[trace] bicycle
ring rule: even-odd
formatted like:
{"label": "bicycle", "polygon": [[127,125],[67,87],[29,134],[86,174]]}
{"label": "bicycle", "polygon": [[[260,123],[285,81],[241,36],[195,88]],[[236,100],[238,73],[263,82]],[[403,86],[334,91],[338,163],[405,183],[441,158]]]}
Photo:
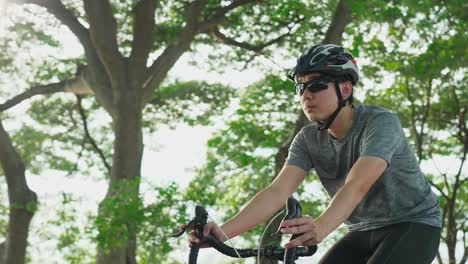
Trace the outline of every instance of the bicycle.
{"label": "bicycle", "polygon": [[[200,205],[196,205],[195,210],[195,217],[190,221],[176,234],[171,235],[171,237],[178,237],[185,233],[188,228],[195,230],[195,234],[200,241],[200,243],[194,243],[191,247],[188,260],[188,264],[196,264],[200,247],[200,244],[206,243],[223,254],[235,258],[245,258],[257,256],[267,256],[282,261],[286,264],[294,264],[298,257],[311,256],[318,250],[316,245],[309,247],[295,247],[287,249],[274,247],[269,247],[253,249],[239,249],[231,247],[225,244],[212,235],[203,236],[203,227],[207,222],[208,214],[205,208]],[[286,213],[283,220],[287,220],[302,217],[302,209],[298,201],[293,198],[288,198],[286,205]],[[290,240],[295,239],[298,235],[291,236]],[[279,228],[273,236],[281,232]]]}

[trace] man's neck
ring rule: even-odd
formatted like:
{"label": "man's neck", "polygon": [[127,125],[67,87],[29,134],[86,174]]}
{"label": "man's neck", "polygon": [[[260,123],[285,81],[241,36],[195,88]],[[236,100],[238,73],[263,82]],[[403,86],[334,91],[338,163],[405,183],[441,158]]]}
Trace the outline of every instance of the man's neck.
{"label": "man's neck", "polygon": [[352,126],[354,113],[354,107],[351,106],[353,105],[347,105],[346,107],[342,108],[338,115],[336,117],[332,124],[328,129],[329,134],[335,139],[340,139],[344,137]]}

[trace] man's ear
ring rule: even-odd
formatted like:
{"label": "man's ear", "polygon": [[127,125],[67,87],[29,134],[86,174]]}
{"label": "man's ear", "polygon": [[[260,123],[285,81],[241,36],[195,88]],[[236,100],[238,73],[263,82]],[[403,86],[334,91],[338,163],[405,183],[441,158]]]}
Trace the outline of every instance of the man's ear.
{"label": "man's ear", "polygon": [[353,90],[353,86],[351,82],[348,80],[343,82],[342,82],[340,86],[341,91],[342,95],[342,99],[345,100],[349,98],[352,94]]}

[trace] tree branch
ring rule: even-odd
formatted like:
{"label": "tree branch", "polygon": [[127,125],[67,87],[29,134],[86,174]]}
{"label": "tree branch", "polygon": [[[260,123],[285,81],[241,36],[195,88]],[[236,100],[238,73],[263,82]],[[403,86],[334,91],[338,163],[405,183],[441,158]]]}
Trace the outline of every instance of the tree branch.
{"label": "tree branch", "polygon": [[263,1],[261,0],[236,0],[238,1],[234,1],[229,5],[225,7],[221,7],[215,10],[214,13],[214,17],[217,17],[224,16],[229,12],[237,8],[238,7],[252,3],[257,2],[259,3]]}
{"label": "tree branch", "polygon": [[5,257],[5,250],[6,240],[1,243],[0,244],[0,260],[3,260]]}
{"label": "tree branch", "polygon": [[285,38],[292,35],[291,33],[291,29],[288,30],[288,32],[276,38],[266,42],[262,44],[254,45],[244,42],[240,42],[226,36],[226,35],[219,31],[220,30],[216,27],[211,30],[212,35],[225,44],[237,47],[258,53],[259,53],[265,48],[269,46],[280,42]]}
{"label": "tree branch", "polygon": [[466,246],[465,245],[464,250],[463,257],[461,259],[459,263],[460,264],[465,264],[467,262],[468,256],[468,247]]}
{"label": "tree branch", "polygon": [[351,8],[347,5],[355,2],[353,1],[340,0],[335,10],[330,26],[329,26],[324,38],[323,43],[341,44],[342,40],[342,36],[345,29],[347,25],[351,22],[353,14]]}
{"label": "tree branch", "polygon": [[166,76],[169,71],[180,57],[189,47],[192,39],[179,39],[179,43],[173,45],[169,45],[157,59],[153,63],[147,70],[147,79],[143,86],[143,91],[142,108],[150,100],[154,89],[160,85]]}
{"label": "tree branch", "polygon": [[108,83],[109,81],[106,71],[97,54],[90,37],[90,32],[80,23],[71,10],[67,9],[60,0],[16,0],[15,2],[19,4],[34,4],[46,8],[47,11],[53,15],[66,26],[70,29],[71,32],[75,35],[82,45],[84,49],[86,58],[88,59],[88,64],[92,74],[90,76],[94,81],[92,86],[90,86],[94,91],[99,101],[101,102],[105,109],[111,113],[113,112],[113,107],[112,102],[113,94]]}
{"label": "tree branch", "polygon": [[[445,186],[447,186],[447,197],[453,197],[450,187],[450,183],[449,185],[447,174],[445,173],[446,174],[442,174]],[[452,199],[447,199],[450,200]]]}
{"label": "tree branch", "polygon": [[[441,176],[442,175],[446,180],[447,174],[448,173],[443,173],[440,169],[435,162],[433,157],[431,153],[430,155],[430,160],[432,160],[434,166]],[[430,184],[434,187],[448,200],[449,198],[449,196],[440,188],[430,180],[428,180]],[[449,187],[448,183],[445,181],[446,186]]]}
{"label": "tree branch", "polygon": [[25,172],[25,167],[24,163],[13,145],[11,138],[5,130],[0,119],[0,164],[5,175],[8,188],[9,206],[9,220],[3,259],[4,263],[25,263],[26,248],[30,222],[35,210],[28,210],[27,205],[37,203],[37,195],[28,187]]}
{"label": "tree branch", "polygon": [[187,28],[194,28],[199,25],[200,16],[204,8],[208,1],[206,0],[196,0],[191,4],[187,10],[187,16],[186,14],[187,20]]}
{"label": "tree branch", "polygon": [[431,181],[429,180],[430,185],[431,185],[439,191],[444,198],[448,200],[449,198],[440,187],[439,187]]}
{"label": "tree branch", "polygon": [[117,36],[117,25],[112,10],[111,6],[108,0],[101,0],[97,1],[93,0],[84,0],[84,7],[89,21],[91,38],[99,58],[105,69],[109,77],[113,87],[116,87],[118,83],[122,83],[122,79],[126,79],[125,69],[125,65],[123,58],[118,49]]}
{"label": "tree branch", "polygon": [[144,107],[148,101],[150,101],[154,89],[159,86],[166,76],[169,71],[184,52],[189,49],[191,43],[195,36],[199,31],[199,27],[198,18],[206,4],[207,0],[198,0],[189,5],[187,12],[187,23],[185,27],[180,33],[176,43],[169,45],[147,70],[145,76],[147,76],[143,86],[143,98],[141,107]]}
{"label": "tree branch", "polygon": [[421,147],[420,145],[421,158],[423,154],[422,155],[423,150],[422,143],[424,139],[425,135],[427,137],[425,134],[425,130],[424,129],[427,121],[429,117],[429,112],[431,104],[432,91],[432,87],[433,79],[430,79],[427,86],[425,90],[426,90],[427,94],[426,95],[426,100],[424,104],[424,113],[422,117],[420,128],[420,141]]}
{"label": "tree branch", "polygon": [[443,262],[441,256],[439,252],[437,252],[436,256],[439,264],[443,264]]}
{"label": "tree branch", "polygon": [[88,140],[99,156],[100,157],[109,173],[110,173],[111,169],[111,167],[107,161],[105,156],[103,152],[98,146],[95,141],[90,134],[88,129],[87,118],[84,110],[82,106],[81,101],[82,100],[81,96],[77,95],[77,102],[78,110],[83,122],[83,126],[85,134],[85,136]]}
{"label": "tree branch", "polygon": [[462,185],[464,185],[467,181],[468,183],[468,178],[465,178],[461,180],[460,183]]}
{"label": "tree branch", "polygon": [[[448,206],[447,204],[450,202],[450,198],[449,200],[448,198],[446,202],[444,207],[443,205],[442,212],[442,229],[444,229],[446,225],[447,220],[447,216]],[[446,237],[441,234],[441,236],[445,241],[446,239]]]}
{"label": "tree branch", "polygon": [[406,85],[405,85],[409,101],[410,101],[411,109],[411,119],[412,129],[415,135],[417,151],[418,163],[421,163],[422,159],[422,139],[423,135],[417,129],[416,124],[417,118],[416,120],[416,115],[415,100],[410,91],[408,79],[405,79]]}
{"label": "tree branch", "polygon": [[452,91],[454,98],[454,99],[458,114],[458,129],[457,136],[456,136],[463,146],[463,150],[465,157],[468,149],[468,130],[466,126],[465,117],[466,113],[466,109],[461,110],[463,109],[460,107],[460,103],[454,87],[453,87]]}
{"label": "tree branch", "polygon": [[453,95],[455,100],[455,104],[457,108],[459,114],[458,115],[458,135],[457,137],[463,146],[463,154],[461,158],[461,163],[458,171],[455,177],[455,181],[453,191],[453,198],[456,199],[457,197],[458,189],[463,186],[463,184],[464,180],[461,179],[462,171],[467,155],[467,150],[468,148],[466,140],[464,140],[464,136],[465,138],[467,133],[464,117],[464,111],[461,110],[459,101],[456,93],[454,89],[453,90]]}
{"label": "tree branch", "polygon": [[187,24],[180,34],[177,42],[167,47],[146,72],[147,72],[144,85],[144,91],[143,93],[142,108],[151,98],[154,88],[159,86],[166,76],[168,72],[183,53],[189,48],[192,41],[196,34],[207,31],[226,20],[225,15],[232,10],[240,6],[256,2],[260,2],[260,0],[243,0],[233,1],[229,6],[217,8],[213,12],[213,16],[203,21],[199,21],[199,18],[204,6],[206,5],[207,0],[198,0],[189,5],[187,12]]}
{"label": "tree branch", "polygon": [[253,54],[249,59],[245,61],[244,65],[241,69],[241,71],[247,70],[248,66],[257,56],[257,54]]}
{"label": "tree branch", "polygon": [[262,0],[238,0],[240,1],[235,1],[233,2],[229,5],[225,7],[221,7],[216,9],[212,12],[213,14],[212,16],[201,23],[200,24],[200,31],[202,32],[209,31],[214,27],[227,21],[226,16],[227,13],[233,10],[238,7],[252,3],[258,2],[262,2]]}
{"label": "tree branch", "polygon": [[89,35],[89,31],[78,21],[73,12],[67,9],[60,0],[16,0],[15,2],[19,4],[34,4],[46,8],[48,12],[55,16],[56,18],[69,28],[72,33],[76,36],[86,50],[91,50],[92,46],[91,41]]}
{"label": "tree branch", "polygon": [[130,79],[133,81],[138,81],[142,80],[146,66],[147,59],[153,44],[153,38],[155,27],[155,10],[158,4],[157,1],[151,0],[142,0],[135,6],[134,11],[133,37],[132,48],[129,60]]}
{"label": "tree branch", "polygon": [[[463,255],[459,263],[461,264],[465,264],[468,258],[468,248],[466,234],[466,230],[464,229],[462,229],[463,235],[463,246],[464,250]],[[463,226],[466,226],[466,220],[463,224]]]}
{"label": "tree branch", "polygon": [[16,96],[2,104],[0,104],[0,112],[2,112],[9,109],[26,100],[36,95],[50,94],[59,92],[63,92],[65,91],[65,87],[69,81],[70,80],[67,80],[56,83],[44,85],[40,85],[32,88]]}
{"label": "tree branch", "polygon": [[78,163],[82,156],[82,154],[85,148],[85,144],[87,140],[87,138],[85,137],[82,142],[81,145],[81,149],[78,154],[78,158],[77,156],[76,161],[73,168],[69,171],[68,172],[65,176],[66,177],[70,176],[70,175],[78,169]]}

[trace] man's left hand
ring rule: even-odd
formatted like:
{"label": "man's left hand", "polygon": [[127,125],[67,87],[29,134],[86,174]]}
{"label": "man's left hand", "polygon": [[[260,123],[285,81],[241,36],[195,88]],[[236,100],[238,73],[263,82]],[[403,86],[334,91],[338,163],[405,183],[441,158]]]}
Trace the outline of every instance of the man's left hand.
{"label": "man's left hand", "polygon": [[299,236],[285,244],[284,246],[286,249],[298,246],[310,246],[315,245],[321,242],[325,237],[318,223],[314,221],[312,217],[308,216],[283,221],[280,225],[281,229],[281,233],[286,234],[298,234]]}

